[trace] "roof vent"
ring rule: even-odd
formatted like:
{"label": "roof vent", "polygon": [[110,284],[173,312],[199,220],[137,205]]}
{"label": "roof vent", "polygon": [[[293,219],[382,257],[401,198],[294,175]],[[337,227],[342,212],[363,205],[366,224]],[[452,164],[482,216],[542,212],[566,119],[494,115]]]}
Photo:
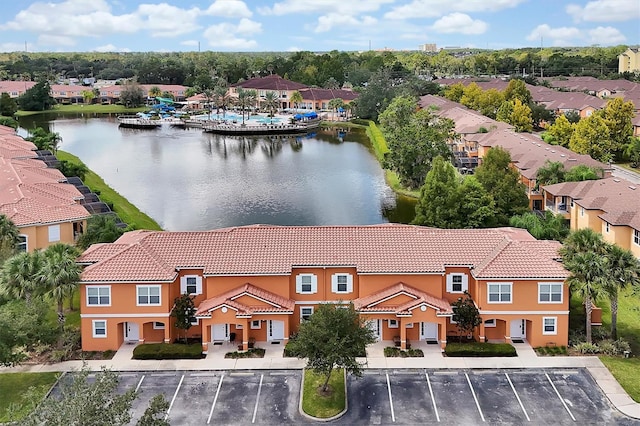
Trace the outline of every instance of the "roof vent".
{"label": "roof vent", "polygon": [[559,155],[562,157],[563,157],[567,156],[564,154]]}
{"label": "roof vent", "polygon": [[540,147],[541,147],[541,144],[538,143],[537,146]]}
{"label": "roof vent", "polygon": [[630,189],[633,190],[637,189],[637,187],[635,186],[629,186]]}
{"label": "roof vent", "polygon": [[556,151],[555,150],[551,150],[551,153],[555,153]]}
{"label": "roof vent", "polygon": [[619,183],[620,181],[620,179],[614,178],[613,181]]}

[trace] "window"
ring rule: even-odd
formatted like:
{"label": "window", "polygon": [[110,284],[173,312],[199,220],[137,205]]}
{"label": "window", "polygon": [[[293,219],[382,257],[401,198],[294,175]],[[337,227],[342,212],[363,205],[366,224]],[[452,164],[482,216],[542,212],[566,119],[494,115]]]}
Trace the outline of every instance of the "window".
{"label": "window", "polygon": [[243,329],[243,325],[241,324],[236,324],[235,326],[236,330],[240,330]]}
{"label": "window", "polygon": [[640,245],[640,230],[634,230],[634,239],[633,237],[634,244],[639,245]]}
{"label": "window", "polygon": [[93,337],[96,338],[106,338],[107,336],[106,324],[106,320],[93,320],[92,323],[93,333]]}
{"label": "window", "polygon": [[190,317],[190,324],[193,325],[198,325],[199,323],[199,319],[194,316],[192,317]]}
{"label": "window", "polygon": [[605,232],[608,233],[610,232],[610,224],[607,222],[605,222]]}
{"label": "window", "polygon": [[56,242],[60,241],[60,225],[52,225],[48,227],[48,241],[51,242]]}
{"label": "window", "polygon": [[18,238],[18,242],[16,246],[17,251],[22,252],[27,252],[28,250],[28,237],[25,235],[19,235]]}
{"label": "window", "polygon": [[165,328],[165,326],[163,322],[153,322],[153,329],[156,330],[164,330]]}
{"label": "window", "polygon": [[310,294],[317,293],[317,277],[312,274],[299,274],[296,278],[296,289],[297,293],[302,294]]}
{"label": "window", "polygon": [[337,293],[351,293],[353,290],[353,279],[351,274],[342,273],[332,274],[332,292]]}
{"label": "window", "polygon": [[585,211],[584,207],[581,207],[580,210],[580,215],[583,216],[584,216],[585,212]]}
{"label": "window", "polygon": [[488,283],[488,303],[511,303],[512,299],[511,297],[512,283]]}
{"label": "window", "polygon": [[193,275],[188,275],[190,276],[185,276],[181,277],[181,294],[192,294],[197,295],[202,294],[202,277]]}
{"label": "window", "polygon": [[462,293],[468,289],[468,277],[466,274],[455,273],[447,275],[446,280],[447,292],[452,293]]}
{"label": "window", "polygon": [[496,326],[496,320],[494,319],[489,319],[484,321],[484,327],[487,328],[495,328]]}
{"label": "window", "polygon": [[87,306],[110,306],[110,286],[87,286],[86,290],[87,292]]}
{"label": "window", "polygon": [[301,322],[309,320],[311,315],[312,315],[314,310],[313,307],[301,307],[300,310],[300,318]]}
{"label": "window", "polygon": [[539,283],[538,287],[538,291],[539,297],[538,299],[539,303],[562,303],[563,295],[563,283]]}
{"label": "window", "polygon": [[398,328],[398,320],[394,319],[389,319],[388,322],[388,327],[391,328]]}
{"label": "window", "polygon": [[251,323],[251,329],[261,329],[261,321],[259,320],[252,320]]}
{"label": "window", "polygon": [[156,305],[156,306],[161,304],[160,293],[160,286],[137,286],[137,305]]}
{"label": "window", "polygon": [[414,323],[407,323],[406,326],[406,328],[414,328]]}
{"label": "window", "polygon": [[543,317],[543,334],[546,335],[553,335],[557,334],[557,317]]}

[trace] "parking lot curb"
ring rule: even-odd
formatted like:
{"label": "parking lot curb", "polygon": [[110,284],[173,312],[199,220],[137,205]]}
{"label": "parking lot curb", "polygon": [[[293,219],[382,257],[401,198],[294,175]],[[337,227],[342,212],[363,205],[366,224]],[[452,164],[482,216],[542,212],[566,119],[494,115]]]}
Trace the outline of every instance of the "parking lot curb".
{"label": "parking lot curb", "polygon": [[310,420],[321,422],[329,422],[338,419],[344,415],[348,410],[347,384],[347,378],[345,369],[343,369],[345,394],[345,406],[344,410],[337,414],[331,417],[327,418],[318,418],[310,415],[305,412],[302,407],[302,402],[304,390],[305,370],[303,368],[301,382],[299,402],[299,413],[304,417]]}

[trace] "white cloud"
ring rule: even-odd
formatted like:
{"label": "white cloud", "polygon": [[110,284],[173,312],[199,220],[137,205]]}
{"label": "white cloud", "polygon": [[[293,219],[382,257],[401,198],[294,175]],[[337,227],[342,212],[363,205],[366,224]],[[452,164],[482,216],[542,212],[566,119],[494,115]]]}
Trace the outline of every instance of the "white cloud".
{"label": "white cloud", "polygon": [[151,31],[152,36],[161,37],[169,37],[189,33],[200,28],[196,22],[201,12],[198,8],[193,8],[186,10],[164,3],[158,4],[140,4],[134,15],[140,18],[142,27]]}
{"label": "white cloud", "polygon": [[119,48],[112,44],[108,44],[101,46],[96,47],[91,51],[100,52],[129,52],[132,51],[128,48]]}
{"label": "white cloud", "polygon": [[317,33],[323,32],[327,32],[336,27],[349,27],[351,28],[359,26],[368,26],[375,25],[377,21],[376,19],[370,16],[364,16],[359,19],[353,16],[336,14],[335,12],[330,14],[319,17],[317,25],[314,31]]}
{"label": "white cloud", "polygon": [[626,38],[618,29],[611,27],[604,27],[600,26],[594,29],[589,30],[589,34],[592,44],[609,45],[619,44],[625,42]]}
{"label": "white cloud", "polygon": [[248,18],[252,16],[252,13],[247,6],[244,1],[234,0],[215,0],[204,13],[208,15],[231,18],[241,18],[243,17]]}
{"label": "white cloud", "polygon": [[451,13],[451,14],[444,16],[435,22],[430,28],[432,31],[440,33],[458,33],[470,35],[473,34],[483,34],[488,28],[488,24],[480,20],[474,20],[468,15],[461,13]]}
{"label": "white cloud", "polygon": [[417,18],[432,18],[439,17],[454,12],[494,12],[515,7],[526,0],[460,0],[456,1],[448,0],[415,0],[410,3],[395,7],[391,11],[386,13],[384,17],[388,19],[394,19],[399,20]]}
{"label": "white cloud", "polygon": [[41,34],[37,40],[37,45],[52,46],[73,46],[77,43],[74,38],[60,35],[59,36],[48,34]]}
{"label": "white cloud", "polygon": [[[573,27],[564,27],[552,28],[547,24],[541,24],[531,31],[531,33],[525,38],[530,41],[538,41],[542,38],[545,40],[551,40],[551,45],[558,46],[566,46],[571,44],[571,40],[573,40],[581,37],[582,35],[581,31],[577,28]],[[544,41],[547,46],[549,41]]]}
{"label": "white cloud", "polygon": [[182,45],[187,46],[198,46],[199,42],[196,40],[186,40],[179,43]]}
{"label": "white cloud", "polygon": [[357,15],[363,13],[378,11],[382,5],[392,3],[396,0],[364,0],[360,1],[348,0],[317,0],[313,1],[291,0],[285,0],[274,4],[271,8],[265,7],[257,9],[261,14],[270,15],[303,14],[324,14]]}
{"label": "white cloud", "polygon": [[637,0],[596,0],[587,2],[584,6],[576,4],[570,4],[566,6],[566,12],[573,17],[574,21],[604,22],[623,21],[635,19],[640,19],[640,5]]}
{"label": "white cloud", "polygon": [[257,41],[244,38],[240,36],[248,36],[262,32],[262,28],[260,23],[244,18],[236,25],[226,23],[222,23],[210,26],[205,30],[203,34],[211,47],[228,49],[233,50],[249,50],[258,46]]}

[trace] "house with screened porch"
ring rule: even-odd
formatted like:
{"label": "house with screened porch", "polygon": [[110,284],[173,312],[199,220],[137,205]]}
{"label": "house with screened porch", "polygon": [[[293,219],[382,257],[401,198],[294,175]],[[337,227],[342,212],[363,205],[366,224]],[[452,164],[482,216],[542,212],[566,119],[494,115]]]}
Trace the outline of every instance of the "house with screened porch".
{"label": "house with screened porch", "polygon": [[568,336],[568,292],[565,282],[568,274],[559,261],[558,242],[536,240],[524,230],[511,228],[453,230],[394,224],[364,226],[286,226],[256,225],[197,232],[131,231],[113,243],[92,245],[77,261],[85,266],[81,282],[81,318],[83,351],[117,350],[124,342],[171,342],[179,336],[170,315],[176,298],[185,293],[192,295],[197,309],[188,336],[201,339],[205,353],[211,345],[232,341],[247,349],[251,341],[284,345],[303,321],[307,320],[321,303],[352,304],[380,340],[399,343],[405,349],[411,342],[426,341],[445,347],[449,338],[458,334],[452,304],[468,290],[484,319],[474,334],[478,341],[504,341],[525,340],[534,346],[566,345]]}

